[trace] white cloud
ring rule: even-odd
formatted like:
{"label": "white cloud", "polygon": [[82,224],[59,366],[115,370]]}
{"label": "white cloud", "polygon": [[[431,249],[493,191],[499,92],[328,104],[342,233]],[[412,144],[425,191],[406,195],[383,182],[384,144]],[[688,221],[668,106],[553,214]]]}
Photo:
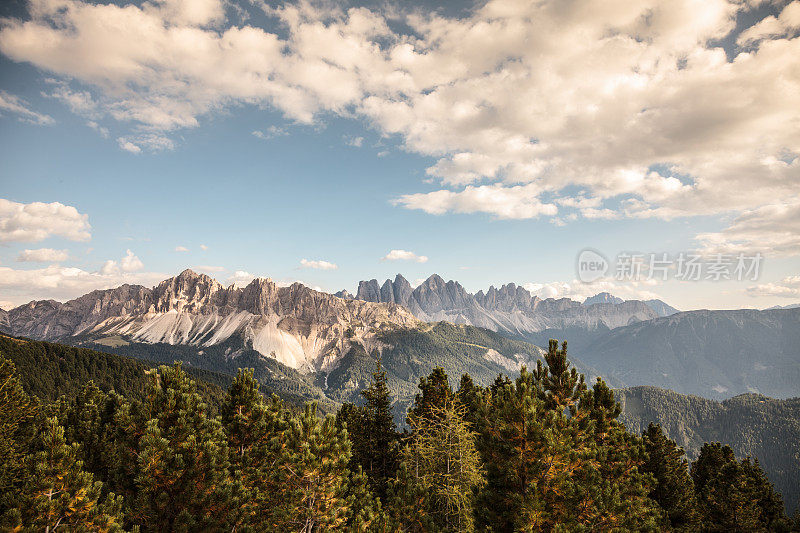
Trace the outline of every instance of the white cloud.
{"label": "white cloud", "polygon": [[240,270],[236,270],[234,274],[227,279],[228,285],[234,285],[240,287],[244,287],[256,278],[257,276],[246,271]]}
{"label": "white cloud", "polygon": [[793,1],[785,6],[778,17],[773,16],[769,16],[765,18],[739,35],[736,42],[741,45],[751,45],[766,38],[785,36],[791,32],[800,29],[800,1]]}
{"label": "white cloud", "polygon": [[59,250],[48,248],[42,248],[40,249],[25,249],[18,255],[17,260],[19,262],[62,262],[68,260],[68,254],[67,250]]}
{"label": "white cloud", "polygon": [[775,296],[789,298],[800,298],[800,276],[790,276],[783,279],[779,282],[773,283],[760,284],[753,286],[747,288],[747,294],[754,297],[765,296]]}
{"label": "white cloud", "polygon": [[[131,151],[171,149],[168,132],[199,125],[203,117],[242,104],[276,109],[291,121],[310,124],[329,114],[361,119],[385,136],[398,135],[405,149],[437,160],[426,172],[436,189],[420,193],[417,187],[396,199],[396,205],[432,213],[487,213],[497,218],[557,217],[559,225],[580,217],[593,219],[738,215],[800,195],[800,73],[796,68],[800,39],[794,38],[800,13],[797,0],[786,5],[778,17],[767,17],[736,36],[736,20],[757,3],[720,0],[636,0],[612,3],[516,2],[489,0],[458,19],[423,10],[346,8],[304,2],[263,8],[285,27],[280,34],[226,20],[223,0],[182,0],[121,6],[72,0],[31,0],[29,20],[7,20],[0,32],[0,50],[12,60],[30,63],[82,87],[62,99],[81,104],[72,94],[89,91],[97,112],[131,126],[132,133],[120,137],[120,146]],[[739,41],[730,58],[717,43],[731,35]],[[573,196],[586,200],[579,206],[555,201]]]}
{"label": "white cloud", "polygon": [[189,249],[187,247],[179,245],[180,246],[176,246],[174,250],[175,252],[184,253],[189,251]]}
{"label": "white cloud", "polygon": [[123,150],[136,154],[141,153],[141,147],[121,137],[117,139],[119,147]]}
{"label": "white cloud", "polygon": [[752,254],[758,252],[775,256],[795,256],[800,254],[800,197],[784,199],[782,203],[775,203],[745,211],[734,219],[729,227],[719,232],[710,232],[699,234],[697,238],[704,252],[710,254],[722,253],[727,254]]}
{"label": "white cloud", "polygon": [[112,272],[90,272],[74,267],[62,267],[58,265],[50,265],[44,268],[31,270],[17,270],[6,267],[0,267],[0,293],[11,303],[10,307],[40,299],[55,299],[63,301],[77,297],[94,290],[113,288],[125,283],[151,286],[168,276],[158,273],[136,273],[124,272],[119,269]]}
{"label": "white cloud", "polygon": [[506,187],[495,185],[477,186],[467,186],[462,192],[455,192],[448,190],[439,190],[434,192],[413,194],[402,196],[393,203],[412,209],[419,209],[431,214],[439,215],[450,212],[463,213],[474,213],[481,212],[491,214],[500,219],[519,219],[539,217],[541,215],[555,215],[558,209],[554,204],[542,204],[537,196],[537,186],[533,185]]}
{"label": "white cloud", "polygon": [[345,140],[347,145],[354,147],[360,147],[362,146],[364,141],[364,137],[358,136],[356,137],[346,137]]}
{"label": "white cloud", "polygon": [[300,264],[302,268],[307,268],[321,270],[335,270],[339,267],[335,264],[327,261],[321,260],[313,260],[301,259]]}
{"label": "white cloud", "polygon": [[557,299],[566,298],[581,302],[587,298],[602,292],[608,292],[625,300],[638,300],[661,299],[661,296],[645,288],[653,283],[635,282],[619,282],[612,280],[603,279],[590,283],[584,283],[578,280],[567,281],[559,281],[547,283],[527,283],[523,285],[528,291],[542,299],[553,298]]}
{"label": "white cloud", "polygon": [[94,121],[88,121],[86,125],[98,132],[102,137],[106,139],[110,137],[110,132],[107,128],[100,125]]}
{"label": "white cloud", "polygon": [[428,257],[423,255],[418,255],[412,251],[408,251],[399,249],[393,249],[385,256],[380,260],[385,261],[396,261],[400,260],[405,261],[413,261],[419,263],[424,263],[428,261]]}
{"label": "white cloud", "polygon": [[164,135],[151,133],[141,133],[126,137],[121,137],[117,139],[118,144],[121,149],[133,153],[141,153],[143,148],[152,152],[156,152],[174,149],[174,142]]}
{"label": "white cloud", "polygon": [[264,131],[258,130],[253,131],[252,135],[258,138],[265,140],[288,135],[288,131],[282,128],[272,125]]}
{"label": "white cloud", "polygon": [[56,121],[48,115],[36,112],[28,108],[26,102],[20,98],[4,91],[0,90],[0,111],[7,111],[19,115],[20,120],[38,125],[50,125]]}
{"label": "white cloud", "polygon": [[200,248],[202,251],[206,251],[210,248],[208,246],[204,244],[200,244]]}
{"label": "white cloud", "polygon": [[107,276],[118,275],[125,273],[130,273],[138,271],[144,268],[144,266],[140,259],[129,249],[128,249],[125,256],[118,261],[112,260],[107,260],[104,264],[99,273]]}
{"label": "white cloud", "polygon": [[217,273],[226,271],[225,267],[220,266],[200,265],[193,267],[193,269],[201,272],[212,273]]}
{"label": "white cloud", "polygon": [[75,207],[65,205],[58,202],[49,203],[35,202],[27,204],[14,202],[4,199],[0,199],[0,242],[37,242],[53,236],[59,236],[75,241],[88,241],[91,237],[91,227],[88,222],[88,215],[79,213]]}

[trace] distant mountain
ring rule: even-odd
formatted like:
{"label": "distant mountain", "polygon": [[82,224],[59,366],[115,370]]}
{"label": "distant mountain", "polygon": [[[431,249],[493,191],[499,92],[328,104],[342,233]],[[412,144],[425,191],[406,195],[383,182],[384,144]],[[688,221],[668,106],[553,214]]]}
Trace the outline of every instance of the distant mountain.
{"label": "distant mountain", "polygon": [[766,310],[783,309],[791,309],[800,308],[800,303],[796,303],[794,304],[790,304],[782,306],[775,306],[767,308]]}
{"label": "distant mountain", "polygon": [[607,292],[602,292],[590,297],[586,298],[583,303],[584,306],[590,306],[596,304],[604,303],[609,304],[619,304],[624,302],[624,300],[613,295]]}
{"label": "distant mountain", "polygon": [[[277,287],[272,281],[258,278],[244,288],[224,287],[208,276],[188,270],[151,288],[127,285],[103,291],[95,291],[63,304],[52,300],[32,302],[8,311],[7,332],[13,335],[74,345],[159,362],[183,361],[190,366],[231,375],[240,367],[255,368],[257,379],[272,391],[329,404],[353,399],[369,381],[379,356],[388,374],[392,391],[400,403],[412,400],[419,380],[437,366],[443,366],[454,379],[467,372],[484,385],[501,373],[515,375],[522,365],[534,366],[542,357],[542,349],[526,342],[510,339],[488,330],[463,324],[427,324],[414,317],[407,309],[395,303],[376,303],[317,292],[297,283],[287,287]],[[597,374],[575,359],[574,366],[591,377]]]}
{"label": "distant mountain", "polygon": [[659,299],[652,299],[650,300],[645,300],[644,303],[654,311],[659,317],[663,317],[672,315],[680,312],[679,310],[667,304]]}
{"label": "distant mountain", "polygon": [[693,396],[685,396],[672,391],[653,387],[634,387],[615,391],[615,395],[622,407],[621,419],[629,431],[639,434],[652,422],[661,424],[666,434],[685,450],[689,459],[695,460],[704,442],[720,442],[729,444],[738,457],[756,457],[783,498],[790,512],[798,508],[800,501],[800,409],[800,398],[777,400],[755,394],[745,394],[720,402]]}
{"label": "distant mountain", "polygon": [[605,301],[587,305],[566,298],[558,299],[540,299],[524,288],[511,283],[504,285],[498,289],[492,286],[485,292],[469,293],[456,281],[445,281],[435,273],[414,289],[402,275],[398,274],[393,281],[388,279],[380,286],[376,279],[360,282],[356,295],[357,299],[372,302],[399,304],[411,311],[418,319],[429,322],[446,321],[458,324],[467,324],[489,329],[508,336],[525,339],[536,344],[545,344],[550,337],[574,339],[578,344],[600,332],[659,316],[651,307],[640,301],[629,301],[625,302]]}
{"label": "distant mountain", "polygon": [[630,385],[651,385],[671,389],[681,393],[721,399],[749,392],[759,393],[778,398],[800,396],[800,309],[763,311],[755,310],[689,311],[617,328],[597,337],[590,346],[581,347],[571,352],[602,375]]}
{"label": "distant mountain", "polygon": [[32,302],[8,311],[8,331],[14,335],[58,342],[77,337],[92,340],[123,336],[130,342],[157,343],[194,346],[200,349],[236,339],[230,347],[232,351],[248,348],[301,372],[328,370],[354,345],[360,344],[371,352],[376,334],[385,329],[417,326],[420,322],[405,309],[395,304],[379,304],[343,298],[316,291],[297,283],[287,287],[279,287],[269,279],[256,279],[244,288],[224,287],[209,276],[186,270],[179,275],[164,281],[152,289],[140,286],[124,285],[114,289],[93,292],[63,304],[52,300]]}

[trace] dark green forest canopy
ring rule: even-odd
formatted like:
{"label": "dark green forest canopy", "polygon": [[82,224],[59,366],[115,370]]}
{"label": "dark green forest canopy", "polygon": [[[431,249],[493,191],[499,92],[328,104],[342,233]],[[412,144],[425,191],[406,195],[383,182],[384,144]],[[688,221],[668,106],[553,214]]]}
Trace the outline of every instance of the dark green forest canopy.
{"label": "dark green forest canopy", "polygon": [[[260,384],[253,370],[237,371],[235,375],[196,370],[186,364],[153,368],[153,363],[85,349],[0,337],[0,414],[0,527],[36,531],[59,524],[61,530],[220,531],[515,531],[558,530],[789,531],[800,525],[786,517],[783,503],[755,459],[738,457],[731,448],[720,444],[704,445],[688,464],[682,450],[656,426],[626,428],[613,392],[601,379],[589,385],[567,360],[566,346],[552,342],[545,356],[514,379],[500,375],[484,388],[465,375],[458,379],[440,367],[423,376],[408,414],[408,427],[401,432],[392,420],[389,375],[374,359],[359,399],[342,405],[335,416],[321,417],[314,402],[294,410]],[[757,397],[738,403],[763,405]],[[643,400],[637,412],[647,414]]]}

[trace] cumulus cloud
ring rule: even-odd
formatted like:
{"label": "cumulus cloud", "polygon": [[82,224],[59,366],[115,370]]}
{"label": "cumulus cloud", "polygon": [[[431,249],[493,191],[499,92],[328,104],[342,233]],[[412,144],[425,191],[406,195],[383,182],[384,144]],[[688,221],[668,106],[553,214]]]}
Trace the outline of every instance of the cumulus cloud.
{"label": "cumulus cloud", "polygon": [[204,244],[200,244],[200,248],[202,251],[206,251],[210,248],[208,246]]}
{"label": "cumulus cloud", "polygon": [[567,298],[577,301],[582,302],[587,298],[602,292],[608,292],[625,300],[639,300],[662,299],[659,295],[646,288],[653,283],[639,282],[630,282],[626,283],[609,280],[599,280],[592,283],[584,283],[578,280],[558,281],[546,283],[527,283],[523,285],[528,291],[542,299],[553,298]]}
{"label": "cumulus cloud", "polygon": [[789,298],[800,298],[800,276],[790,276],[784,278],[779,282],[760,284],[753,286],[747,288],[747,294],[754,297],[767,296],[775,296]]}
{"label": "cumulus cloud", "polygon": [[0,266],[0,291],[12,306],[20,305],[36,299],[55,299],[63,301],[78,297],[91,291],[116,287],[124,283],[152,286],[168,276],[158,273],[141,273],[123,272],[120,267],[112,272],[91,272],[73,267],[64,267],[57,265],[50,265],[44,268],[31,270],[19,270]]}
{"label": "cumulus cloud", "polygon": [[750,210],[746,210],[734,219],[730,226],[719,232],[710,232],[699,234],[697,238],[704,252],[711,254],[721,253],[728,254],[740,253],[751,254],[758,252],[773,255],[792,256],[800,254],[800,198],[795,197],[779,203],[773,203]]}
{"label": "cumulus cloud", "polygon": [[25,249],[19,254],[16,260],[19,262],[62,262],[68,260],[68,254],[67,250],[59,250],[48,248],[42,248],[40,249]]}
{"label": "cumulus cloud", "polygon": [[19,116],[20,120],[33,124],[40,125],[49,125],[55,122],[53,118],[48,115],[39,113],[28,108],[26,102],[20,98],[4,91],[0,90],[0,112],[4,111],[13,113]]}
{"label": "cumulus cloud", "polygon": [[419,263],[424,263],[428,261],[428,257],[423,255],[418,255],[412,251],[408,251],[400,249],[393,249],[385,256],[380,260],[385,261],[413,261]]}
{"label": "cumulus cloud", "polygon": [[256,278],[257,276],[246,271],[240,270],[236,270],[234,274],[227,279],[228,285],[233,285],[239,287],[244,287]]}
{"label": "cumulus cloud", "polygon": [[107,260],[104,264],[100,271],[100,274],[108,276],[134,272],[138,271],[144,268],[142,261],[129,249],[128,249],[125,256],[118,261],[112,260]]}
{"label": "cumulus cloud", "polygon": [[175,252],[184,253],[189,251],[189,249],[187,247],[180,245],[178,246],[176,246],[174,250]]}
{"label": "cumulus cloud", "polygon": [[313,260],[301,259],[300,264],[302,268],[307,268],[321,270],[335,270],[339,267],[335,264],[327,261],[321,260]]}
{"label": "cumulus cloud", "polygon": [[88,241],[91,237],[91,227],[88,222],[88,215],[79,213],[75,207],[65,205],[58,202],[49,203],[35,202],[27,204],[14,202],[4,199],[0,199],[0,242],[37,242],[53,236],[59,236],[75,241]]}
{"label": "cumulus cloud", "polygon": [[[170,149],[169,132],[199,125],[204,116],[238,105],[270,106],[292,121],[310,124],[329,114],[362,119],[385,136],[399,136],[405,150],[436,159],[426,173],[434,188],[420,193],[415,183],[394,204],[434,214],[486,213],[494,217],[516,219],[550,217],[561,225],[577,218],[672,218],[698,215],[737,216],[800,194],[800,72],[797,67],[799,2],[789,2],[777,16],[767,17],[740,31],[736,19],[758,3],[721,0],[634,0],[614,3],[514,2],[491,0],[456,18],[423,10],[339,8],[327,4],[289,3],[263,9],[286,30],[279,33],[249,24],[237,25],[226,19],[223,0],[173,0],[122,6],[76,0],[31,0],[28,20],[8,19],[0,32],[0,51],[13,60],[27,62],[83,87],[62,98],[71,107],[82,103],[71,95],[88,90],[98,112],[130,126],[134,132],[120,137],[120,147],[132,151]],[[576,205],[558,201],[575,196],[586,201]],[[718,43],[737,41],[726,53]]]}

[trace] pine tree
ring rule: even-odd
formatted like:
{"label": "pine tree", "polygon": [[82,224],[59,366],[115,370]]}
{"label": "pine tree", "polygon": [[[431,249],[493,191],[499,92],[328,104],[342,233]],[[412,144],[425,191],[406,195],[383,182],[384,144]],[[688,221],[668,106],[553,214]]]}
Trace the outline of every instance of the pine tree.
{"label": "pine tree", "polygon": [[664,511],[663,524],[676,531],[695,531],[699,529],[700,521],[693,482],[689,474],[688,464],[683,451],[676,443],[665,436],[660,425],[650,423],[643,436],[647,459],[642,467],[644,471],[654,476],[656,482],[649,495]]}
{"label": "pine tree", "polygon": [[589,436],[595,457],[591,463],[592,467],[586,480],[584,502],[590,504],[590,511],[584,523],[594,529],[604,530],[617,528],[644,531],[657,529],[661,511],[649,495],[655,481],[652,475],[643,471],[647,457],[643,439],[627,432],[622,424],[617,421],[621,408],[610,389],[600,377],[592,388],[584,394],[580,401],[579,410],[588,414]]}
{"label": "pine tree", "polygon": [[54,531],[59,530],[98,531],[122,531],[122,499],[110,493],[102,500],[103,487],[101,482],[94,480],[93,475],[82,470],[82,463],[78,458],[78,445],[68,445],[64,437],[64,429],[58,424],[57,417],[46,419],[35,444],[37,451],[26,457],[26,480],[21,489],[19,506],[6,517],[6,525],[26,531]]}
{"label": "pine tree", "polygon": [[239,506],[233,499],[233,484],[230,479],[227,440],[219,420],[209,415],[207,407],[197,392],[194,384],[177,364],[173,367],[162,366],[152,375],[152,383],[148,396],[141,410],[142,435],[138,442],[138,455],[135,481],[136,495],[131,515],[135,523],[148,531],[183,530],[220,530],[227,527],[230,520],[237,522],[234,511]]}
{"label": "pine tree", "polygon": [[275,395],[267,402],[259,392],[259,383],[254,379],[252,370],[241,370],[231,384],[221,407],[222,421],[227,434],[233,475],[243,486],[239,495],[241,510],[241,526],[262,529],[265,519],[279,502],[275,499],[278,491],[273,470],[285,447],[286,435],[289,425],[286,412],[281,401]]}
{"label": "pine tree", "polygon": [[713,532],[731,531],[735,532],[754,531],[789,531],[790,523],[785,514],[782,500],[772,487],[757,462],[751,462],[750,457],[738,462],[730,447],[715,443],[706,443],[703,447],[697,461],[692,465],[691,474],[695,484],[699,507],[702,515],[704,529]]}
{"label": "pine tree", "polygon": [[59,419],[61,424],[65,429],[66,442],[80,444],[80,458],[83,462],[84,469],[111,487],[116,492],[114,473],[117,461],[115,440],[116,436],[115,420],[120,411],[129,409],[128,402],[121,396],[112,391],[105,393],[91,381],[79,390],[74,400],[68,403],[63,397],[58,403]]}
{"label": "pine tree", "polygon": [[33,436],[33,422],[37,412],[37,403],[23,389],[14,365],[12,361],[0,356],[0,517],[8,509],[15,505],[16,496],[24,477],[22,470],[22,462],[29,443]]}
{"label": "pine tree", "polygon": [[407,422],[411,415],[419,417],[426,417],[432,407],[443,407],[447,401],[453,398],[453,393],[448,381],[448,377],[443,368],[438,367],[433,369],[430,375],[426,377],[421,377],[419,385],[420,393],[416,394],[413,407],[411,408]]}
{"label": "pine tree", "polygon": [[342,527],[351,516],[348,502],[350,493],[348,483],[349,473],[348,466],[351,450],[346,431],[337,428],[334,418],[330,416],[322,420],[316,416],[316,404],[308,404],[302,414],[291,419],[283,452],[276,460],[272,470],[275,476],[276,498],[276,505],[265,519],[265,529],[276,531],[295,531],[305,533],[331,530]]}

